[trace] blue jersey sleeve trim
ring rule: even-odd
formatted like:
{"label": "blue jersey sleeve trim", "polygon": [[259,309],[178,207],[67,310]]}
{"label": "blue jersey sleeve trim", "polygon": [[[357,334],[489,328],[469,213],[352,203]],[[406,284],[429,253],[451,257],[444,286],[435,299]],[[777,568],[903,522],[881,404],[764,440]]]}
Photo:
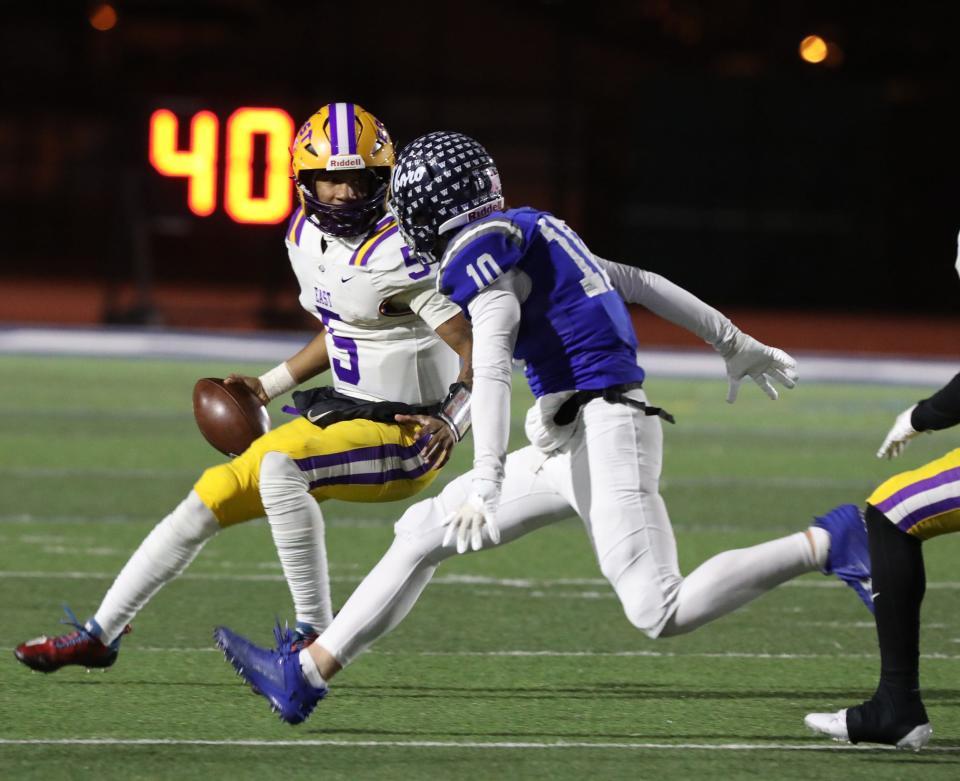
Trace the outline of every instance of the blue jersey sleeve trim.
{"label": "blue jersey sleeve trim", "polygon": [[457,236],[445,253],[441,262],[438,278],[438,290],[465,309],[476,294],[491,284],[505,272],[519,263],[523,256],[524,236],[520,228],[511,221],[503,219],[493,219],[467,229]]}

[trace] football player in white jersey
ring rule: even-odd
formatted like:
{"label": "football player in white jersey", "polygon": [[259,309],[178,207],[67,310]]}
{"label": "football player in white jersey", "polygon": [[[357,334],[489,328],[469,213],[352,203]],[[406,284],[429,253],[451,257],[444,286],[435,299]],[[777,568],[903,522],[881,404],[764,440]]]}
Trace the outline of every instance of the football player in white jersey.
{"label": "football player in white jersey", "polygon": [[[819,518],[806,530],[741,550],[721,552],[685,577],[679,571],[675,538],[659,487],[662,458],[662,419],[673,420],[668,413],[647,403],[635,336],[624,301],[637,303],[704,338],[726,361],[732,403],[740,381],[750,376],[774,400],[774,380],[792,389],[797,378],[793,358],[746,335],[718,311],[658,275],[596,258],[565,222],[533,208],[505,209],[498,170],[480,143],[459,133],[437,132],[415,140],[402,151],[392,178],[390,204],[408,244],[429,261],[439,260],[438,286],[470,315],[474,331],[474,468],[448,484],[438,496],[412,505],[396,525],[396,541],[313,645],[294,654],[290,633],[277,632],[279,650],[262,649],[223,626],[214,635],[232,665],[290,724],[302,722],[326,693],[328,679],[406,616],[441,561],[457,553],[507,541],[574,514],[582,518],[601,571],[613,588],[630,623],[653,639],[686,633],[733,610],[794,576],[819,570],[842,578],[870,608],[865,524],[856,507],[844,504]],[[507,455],[512,359],[522,359],[536,403],[526,418],[531,445]]]}
{"label": "football player in white jersey", "polygon": [[[300,288],[300,304],[322,322],[321,332],[299,352],[259,378],[231,375],[228,381],[247,383],[265,403],[331,368],[334,386],[293,394],[301,416],[265,434],[234,460],[206,470],[181,504],[153,529],[119,574],[94,615],[82,626],[68,609],[75,632],[28,641],[15,648],[17,658],[32,669],[51,672],[69,664],[106,668],[116,660],[120,639],[134,616],[162,586],[178,575],[219,530],[266,514],[295,606],[297,638],[311,638],[326,628],[332,616],[322,514],[317,502],[330,498],[367,503],[407,498],[430,484],[467,426],[463,381],[470,381],[471,329],[458,307],[436,291],[434,269],[414,259],[384,208],[384,198],[394,160],[393,144],[384,126],[370,113],[353,103],[332,103],[321,108],[300,128],[292,149],[292,166],[299,204],[289,223],[285,241]],[[438,417],[448,394],[448,416]]]}

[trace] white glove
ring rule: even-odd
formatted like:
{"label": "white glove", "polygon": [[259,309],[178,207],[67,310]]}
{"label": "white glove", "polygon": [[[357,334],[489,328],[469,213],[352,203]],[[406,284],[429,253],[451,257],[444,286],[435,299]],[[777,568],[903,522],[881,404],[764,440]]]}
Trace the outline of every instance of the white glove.
{"label": "white glove", "polygon": [[729,389],[726,401],[731,404],[736,400],[740,383],[747,376],[753,379],[770,399],[777,400],[779,395],[770,380],[775,380],[788,389],[794,388],[798,378],[795,360],[787,353],[779,349],[770,347],[741,332],[736,337],[731,346],[722,353],[726,366],[729,383]]}
{"label": "white glove", "polygon": [[482,532],[485,527],[493,545],[500,543],[500,533],[496,523],[496,514],[500,497],[500,485],[493,481],[482,479],[473,479],[472,491],[462,506],[446,518],[443,525],[447,527],[442,543],[444,547],[449,546],[456,535],[457,554],[465,553],[469,547],[478,552],[483,546]]}
{"label": "white glove", "polygon": [[910,408],[899,414],[877,453],[877,458],[891,459],[899,456],[910,440],[920,433],[911,425],[912,414],[917,405],[913,404]]}

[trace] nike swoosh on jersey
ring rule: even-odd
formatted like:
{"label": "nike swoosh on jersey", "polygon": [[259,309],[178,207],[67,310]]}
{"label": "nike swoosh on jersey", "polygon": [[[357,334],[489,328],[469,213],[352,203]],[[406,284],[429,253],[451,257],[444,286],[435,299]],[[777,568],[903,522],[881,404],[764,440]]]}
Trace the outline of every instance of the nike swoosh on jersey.
{"label": "nike swoosh on jersey", "polygon": [[341,283],[345,283],[348,282],[354,278],[353,276],[349,277],[341,277]]}
{"label": "nike swoosh on jersey", "polygon": [[315,423],[319,420],[325,416],[331,414],[336,410],[328,410],[317,415],[314,415],[308,411],[306,417],[311,423]]}

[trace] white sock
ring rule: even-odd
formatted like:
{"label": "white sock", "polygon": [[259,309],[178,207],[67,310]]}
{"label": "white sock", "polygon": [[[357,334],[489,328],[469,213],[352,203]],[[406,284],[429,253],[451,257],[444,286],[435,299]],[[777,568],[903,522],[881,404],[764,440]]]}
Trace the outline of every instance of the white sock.
{"label": "white sock", "polygon": [[316,500],[308,493],[309,483],[297,466],[286,454],[271,451],[262,458],[260,473],[260,493],[276,548],[294,605],[298,625],[308,624],[318,633],[323,631],[332,621],[332,608],[325,541],[323,516]]}
{"label": "white sock", "polygon": [[809,540],[803,531],[744,549],[727,551],[711,558],[702,564],[683,580],[677,597],[678,607],[660,636],[669,636],[688,632],[743,605],[784,582],[807,572],[818,571],[820,567]]}
{"label": "white sock", "polygon": [[818,568],[822,571],[826,568],[831,542],[830,534],[824,529],[820,527],[812,526],[806,529],[811,538],[814,551],[814,556]]}
{"label": "white sock", "polygon": [[327,684],[313,658],[310,654],[308,649],[304,649],[299,652],[298,657],[301,669],[307,682],[316,689],[326,688]]}
{"label": "white sock", "polygon": [[127,562],[108,591],[93,619],[101,630],[100,639],[107,646],[119,636],[125,626],[161,587],[178,575],[196,556],[204,545],[220,528],[213,514],[203,503],[195,492],[191,491],[175,510],[163,519],[148,535]]}

